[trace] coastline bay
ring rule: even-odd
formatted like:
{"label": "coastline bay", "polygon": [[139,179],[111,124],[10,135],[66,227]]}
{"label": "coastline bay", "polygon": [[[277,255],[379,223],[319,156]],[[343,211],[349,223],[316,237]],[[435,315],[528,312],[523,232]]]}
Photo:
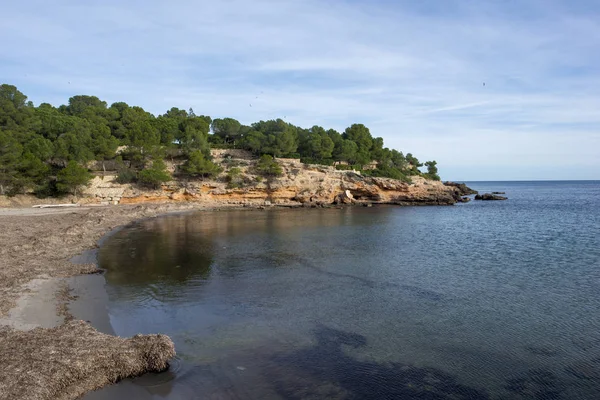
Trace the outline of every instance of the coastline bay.
{"label": "coastline bay", "polygon": [[[269,211],[244,217],[233,212],[166,217],[142,223],[111,238],[100,252],[100,267],[107,267],[110,319],[117,334],[165,332],[174,340],[179,355],[177,371],[165,382],[125,383],[148,396],[177,397],[201,388],[206,397],[227,393],[247,398],[301,398],[308,395],[344,398],[362,397],[376,385],[381,396],[412,396],[422,390],[432,398],[449,398],[450,394],[467,398],[587,398],[598,389],[600,338],[597,333],[598,237],[598,182],[475,182],[468,185],[480,191],[506,191],[509,202],[474,202],[453,207],[377,207],[369,209]],[[104,392],[119,396],[119,385]],[[103,390],[88,397],[102,398]]]}

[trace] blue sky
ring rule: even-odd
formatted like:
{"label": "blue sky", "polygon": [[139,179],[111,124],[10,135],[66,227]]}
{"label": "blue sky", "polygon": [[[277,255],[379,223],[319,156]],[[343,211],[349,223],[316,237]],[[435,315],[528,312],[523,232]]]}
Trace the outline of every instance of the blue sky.
{"label": "blue sky", "polygon": [[383,137],[387,146],[415,154],[421,160],[437,159],[443,180],[600,179],[600,2],[593,0],[564,1],[552,0],[436,0],[388,1],[328,0],[119,1],[23,1],[5,2],[2,8],[0,82],[14,84],[35,103],[65,104],[72,94],[93,94],[110,103],[123,100],[158,115],[175,106],[215,117],[234,117],[245,123],[280,117],[303,127],[317,125],[341,130],[357,121],[369,126],[373,135]]}

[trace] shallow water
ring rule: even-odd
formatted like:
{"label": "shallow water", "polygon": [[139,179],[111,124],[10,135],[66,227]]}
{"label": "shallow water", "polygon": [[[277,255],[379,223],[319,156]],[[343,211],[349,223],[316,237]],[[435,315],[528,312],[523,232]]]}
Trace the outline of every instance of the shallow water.
{"label": "shallow water", "polygon": [[477,182],[469,185],[480,191],[507,191],[508,202],[473,202],[450,207],[386,207],[337,209],[204,212],[143,221],[112,236],[99,252],[100,267],[107,269],[110,321],[117,335],[163,332],[172,336],[179,355],[170,373],[144,376],[86,396],[90,399],[108,398],[173,399],[295,399],[318,398],[371,399],[599,399],[600,395],[600,182]]}

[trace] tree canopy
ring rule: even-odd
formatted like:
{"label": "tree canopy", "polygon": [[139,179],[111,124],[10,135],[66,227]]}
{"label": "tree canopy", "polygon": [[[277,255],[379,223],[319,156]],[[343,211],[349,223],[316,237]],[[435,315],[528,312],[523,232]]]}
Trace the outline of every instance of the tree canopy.
{"label": "tree canopy", "polygon": [[35,192],[49,194],[75,190],[65,180],[76,172],[74,165],[85,169],[89,162],[109,160],[119,157],[129,161],[134,171],[152,170],[143,174],[166,177],[151,165],[160,166],[163,158],[177,156],[185,159],[179,172],[194,177],[204,177],[216,174],[219,170],[211,161],[210,146],[246,149],[258,156],[301,158],[305,162],[329,165],[340,164],[338,168],[353,168],[359,170],[375,161],[378,167],[364,171],[373,175],[404,179],[412,175],[420,175],[419,167],[427,166],[426,178],[439,179],[436,161],[422,163],[410,153],[406,154],[386,147],[382,138],[373,136],[364,124],[351,124],[343,133],[319,126],[303,128],[279,119],[259,121],[246,126],[232,117],[216,118],[196,114],[192,109],[186,110],[172,107],[163,114],[156,116],[140,107],[121,102],[110,104],[93,95],[77,95],[69,98],[67,104],[56,107],[45,102],[36,107],[14,85],[2,84],[0,88],[0,194]]}
{"label": "tree canopy", "polygon": [[70,161],[67,166],[58,172],[56,187],[60,192],[71,193],[77,195],[79,188],[88,184],[92,176],[87,169],[80,166],[74,161]]}

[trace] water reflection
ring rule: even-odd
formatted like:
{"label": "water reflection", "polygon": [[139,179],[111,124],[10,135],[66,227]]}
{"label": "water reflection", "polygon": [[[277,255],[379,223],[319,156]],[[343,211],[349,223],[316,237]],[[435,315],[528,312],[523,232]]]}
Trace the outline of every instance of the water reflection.
{"label": "water reflection", "polygon": [[[302,239],[293,233],[301,226],[305,231],[312,228],[324,229],[325,227],[376,223],[376,219],[357,218],[356,214],[347,209],[336,210],[300,210],[292,212],[280,210],[266,212],[237,210],[224,213],[204,213],[176,215],[142,221],[129,228],[116,233],[99,251],[99,265],[107,271],[107,280],[114,286],[141,286],[150,284],[171,285],[177,286],[192,280],[207,279],[210,275],[215,253],[220,252],[224,269],[229,265],[239,265],[241,261],[265,257],[264,265],[284,265],[298,256],[292,251],[294,238]],[[269,250],[268,254],[257,254],[254,247],[248,253],[244,254],[238,249],[230,255],[227,251],[229,244],[247,236],[255,245]],[[305,218],[309,212],[311,217]],[[387,210],[382,208],[383,214]]]}
{"label": "water reflection", "polygon": [[210,237],[193,234],[193,223],[184,219],[161,219],[151,222],[146,222],[134,230],[125,230],[117,233],[99,253],[99,265],[107,270],[107,280],[115,285],[139,286],[158,283],[165,285],[179,285],[191,279],[206,279],[210,273],[210,267],[213,261],[213,244]]}
{"label": "water reflection", "polygon": [[[531,209],[527,203],[510,202],[496,207],[514,207],[514,212],[537,223],[507,222],[506,212],[489,204],[475,203],[455,208],[360,208],[337,210],[241,211],[179,215],[144,221],[114,236],[101,251],[101,267],[107,268],[111,321],[118,335],[162,332],[171,336],[183,363],[181,370],[169,376],[174,381],[151,388],[137,386],[145,395],[116,395],[105,398],[140,399],[236,398],[245,399],[354,398],[495,399],[594,399],[600,388],[600,341],[598,333],[598,237],[588,229],[575,235],[588,220],[564,227],[569,218],[547,220],[541,206]],[[565,203],[564,212],[573,212],[571,201]],[[554,235],[553,241],[530,239]]]}

